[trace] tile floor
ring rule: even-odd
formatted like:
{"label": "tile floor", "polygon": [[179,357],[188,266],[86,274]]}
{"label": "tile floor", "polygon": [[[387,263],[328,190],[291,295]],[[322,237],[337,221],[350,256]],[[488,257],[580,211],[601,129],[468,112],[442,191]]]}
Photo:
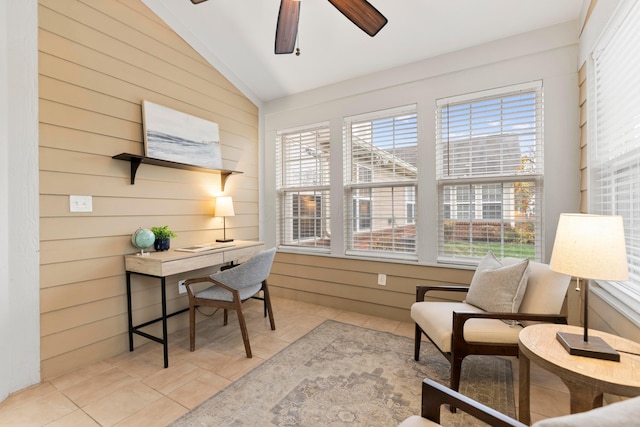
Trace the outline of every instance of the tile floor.
{"label": "tile floor", "polygon": [[[412,323],[406,323],[278,298],[273,301],[277,330],[271,332],[267,321],[262,317],[261,302],[252,300],[246,303],[246,312],[253,353],[253,359],[246,359],[241,337],[234,317],[230,317],[229,327],[222,327],[221,312],[198,324],[196,352],[189,352],[188,329],[180,330],[170,335],[169,369],[162,368],[162,345],[152,342],[140,345],[132,352],[127,352],[13,394],[0,405],[0,426],[165,426],[284,348],[327,319],[331,319],[406,336],[413,337],[414,327]],[[532,364],[531,380],[532,384],[532,422],[549,417],[568,413],[569,401],[567,390],[559,379]],[[512,357],[517,405],[518,360]]]}

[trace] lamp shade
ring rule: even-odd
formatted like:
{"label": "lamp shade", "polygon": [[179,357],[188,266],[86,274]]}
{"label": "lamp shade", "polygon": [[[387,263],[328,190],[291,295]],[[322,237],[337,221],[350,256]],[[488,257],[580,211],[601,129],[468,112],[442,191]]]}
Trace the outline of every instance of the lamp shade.
{"label": "lamp shade", "polygon": [[233,206],[232,197],[228,196],[222,196],[216,198],[215,211],[215,216],[220,217],[224,217],[235,216],[235,214]]}
{"label": "lamp shade", "polygon": [[622,216],[593,215],[585,214],[560,214],[550,265],[553,271],[585,279],[619,281],[628,280],[628,270],[623,221]]}

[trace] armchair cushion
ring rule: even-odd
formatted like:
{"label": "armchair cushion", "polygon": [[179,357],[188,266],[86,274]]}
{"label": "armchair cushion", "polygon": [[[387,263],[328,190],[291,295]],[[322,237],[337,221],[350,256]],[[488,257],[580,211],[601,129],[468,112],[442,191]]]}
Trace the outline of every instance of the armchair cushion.
{"label": "armchair cushion", "polygon": [[417,415],[414,415],[409,417],[400,423],[397,427],[429,427],[440,426],[440,424]]}
{"label": "armchair cushion", "polygon": [[[411,317],[421,328],[441,351],[446,353],[451,352],[453,320],[452,312],[484,312],[480,308],[461,302],[434,302],[426,301],[414,303],[411,308]],[[470,319],[465,324],[464,339],[469,342],[485,342],[511,344],[517,344],[519,332],[523,329],[518,325],[512,326],[496,319]]]}
{"label": "armchair cushion", "polygon": [[640,419],[640,397],[634,398],[608,405],[585,412],[547,419],[539,421],[534,424],[535,427],[595,427],[618,426],[627,426],[636,425]]}
{"label": "armchair cushion", "polygon": [[508,313],[517,313],[519,309],[525,293],[529,272],[529,259],[524,259],[517,263],[506,265],[496,258],[492,252],[488,252],[479,264],[472,279],[465,302],[489,312]]}

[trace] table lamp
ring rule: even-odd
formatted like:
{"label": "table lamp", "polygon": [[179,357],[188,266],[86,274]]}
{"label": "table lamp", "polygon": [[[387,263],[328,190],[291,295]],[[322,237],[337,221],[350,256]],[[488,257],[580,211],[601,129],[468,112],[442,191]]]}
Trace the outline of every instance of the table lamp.
{"label": "table lamp", "polygon": [[216,242],[232,242],[234,239],[226,239],[226,217],[231,216],[235,216],[235,214],[233,206],[232,197],[228,196],[222,196],[216,198],[215,215],[219,217],[223,217],[223,239],[216,239]]}
{"label": "table lamp", "polygon": [[580,278],[584,279],[584,335],[558,332],[557,339],[570,354],[613,361],[620,361],[620,355],[600,337],[588,337],[588,310],[589,280],[623,281],[628,279],[628,269],[622,216],[614,216],[564,213],[560,215],[550,265],[550,270],[576,277],[579,286],[575,289],[580,290]]}

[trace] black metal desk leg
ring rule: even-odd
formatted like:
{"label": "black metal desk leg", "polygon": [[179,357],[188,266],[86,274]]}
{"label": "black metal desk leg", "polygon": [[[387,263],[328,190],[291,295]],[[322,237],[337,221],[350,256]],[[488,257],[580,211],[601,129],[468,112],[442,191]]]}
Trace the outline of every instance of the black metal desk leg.
{"label": "black metal desk leg", "polygon": [[134,350],[133,337],[133,331],[132,310],[132,306],[131,283],[131,273],[127,271],[126,274],[127,301],[128,313],[128,328],[129,342],[130,352]]}
{"label": "black metal desk leg", "polygon": [[168,344],[167,321],[167,315],[166,292],[166,282],[165,277],[162,277],[161,280],[162,308],[162,321],[163,335],[164,357],[164,368],[168,368]]}

